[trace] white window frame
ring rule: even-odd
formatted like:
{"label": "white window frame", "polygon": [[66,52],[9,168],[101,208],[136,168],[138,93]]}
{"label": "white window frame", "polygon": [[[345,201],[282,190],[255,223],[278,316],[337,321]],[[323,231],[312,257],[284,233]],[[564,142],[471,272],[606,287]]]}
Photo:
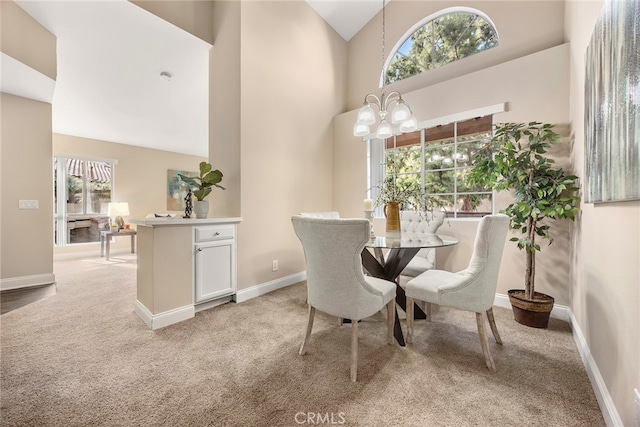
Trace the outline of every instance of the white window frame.
{"label": "white window frame", "polygon": [[[507,111],[507,102],[505,102],[480,108],[419,122],[418,127],[421,133],[421,143],[422,157],[424,160],[424,153],[425,129],[448,124],[455,122],[460,122],[488,115],[495,115]],[[368,157],[368,198],[375,200],[378,194],[377,186],[384,179],[385,173],[385,155],[384,140],[380,139],[367,139]],[[377,218],[384,218],[383,208],[379,206],[375,209],[374,216]],[[455,216],[450,219],[463,220],[479,220],[479,217],[459,217]],[[495,191],[491,191],[492,195],[491,198],[492,202],[491,211],[495,214]],[[424,176],[425,170],[424,163],[421,163],[421,184],[424,188]]]}
{"label": "white window frame", "polygon": [[54,246],[59,247],[81,244],[83,243],[70,243],[67,241],[68,231],[68,218],[79,217],[90,215],[97,216],[107,216],[99,213],[94,214],[90,213],[85,213],[86,209],[86,200],[87,186],[85,181],[83,184],[83,199],[85,203],[82,214],[68,214],[67,209],[66,197],[59,197],[67,193],[67,179],[66,161],[69,159],[97,162],[109,163],[111,166],[111,178],[110,182],[111,188],[111,200],[114,200],[115,188],[115,167],[119,161],[112,159],[82,156],[71,154],[56,154],[53,159],[59,162],[58,169],[53,172],[58,175],[54,179],[54,184],[58,183],[57,193],[58,197],[54,196],[54,233],[63,237],[56,240],[54,235]]}
{"label": "white window frame", "polygon": [[481,17],[492,26],[496,34],[498,41],[495,46],[498,46],[500,38],[497,27],[490,17],[480,10],[469,7],[457,6],[454,7],[446,8],[429,15],[418,22],[411,27],[398,40],[391,50],[391,54],[386,57],[379,83],[379,87],[383,88],[385,84],[386,73],[397,52],[409,37],[418,30],[429,22],[448,14],[459,13],[469,13],[477,15]]}

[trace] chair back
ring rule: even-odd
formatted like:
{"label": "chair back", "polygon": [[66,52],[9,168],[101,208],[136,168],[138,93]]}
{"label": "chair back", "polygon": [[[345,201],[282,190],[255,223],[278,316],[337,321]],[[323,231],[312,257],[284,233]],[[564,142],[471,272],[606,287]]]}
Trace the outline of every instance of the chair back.
{"label": "chair back", "polygon": [[317,218],[295,214],[291,219],[296,235],[300,240],[305,252],[308,296],[308,303],[319,310],[332,315],[353,320],[358,320],[372,315],[380,309],[382,293],[367,283],[363,273],[361,254],[370,237],[370,222],[366,219]]}
{"label": "chair back", "polygon": [[484,216],[480,221],[477,231],[474,246],[474,250],[467,269],[459,273],[469,276],[472,276],[477,300],[482,307],[486,310],[493,305],[502,255],[510,221],[509,216],[502,214]]}
{"label": "chair back", "polygon": [[[444,223],[446,216],[446,212],[428,212],[406,211],[400,211],[401,225],[401,233],[435,234],[440,226]],[[418,252],[417,256],[425,258],[435,265],[435,260],[436,250],[429,248],[423,248]]]}

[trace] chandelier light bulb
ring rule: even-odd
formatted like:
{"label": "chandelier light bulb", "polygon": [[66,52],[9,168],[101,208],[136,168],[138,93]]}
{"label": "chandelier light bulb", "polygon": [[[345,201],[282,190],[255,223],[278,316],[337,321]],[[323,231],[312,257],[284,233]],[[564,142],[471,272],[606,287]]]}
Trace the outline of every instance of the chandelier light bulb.
{"label": "chandelier light bulb", "polygon": [[355,123],[353,133],[354,131],[354,136],[362,137],[367,135],[370,133],[370,129],[368,125],[363,124],[359,122]]}
{"label": "chandelier light bulb", "polygon": [[409,119],[401,124],[399,128],[402,133],[404,133],[413,132],[417,130],[417,120],[414,115],[411,115]]}
{"label": "chandelier light bulb", "polygon": [[367,126],[375,123],[375,114],[371,106],[372,105],[368,103],[362,107],[358,112],[357,121],[358,124],[365,125]]}
{"label": "chandelier light bulb", "polygon": [[376,133],[376,138],[381,139],[385,139],[391,137],[393,134],[391,125],[385,120],[382,120],[382,121],[378,127]]}
{"label": "chandelier light bulb", "polygon": [[405,122],[410,119],[412,114],[409,108],[405,102],[400,98],[397,102],[392,112],[392,123],[401,123]]}

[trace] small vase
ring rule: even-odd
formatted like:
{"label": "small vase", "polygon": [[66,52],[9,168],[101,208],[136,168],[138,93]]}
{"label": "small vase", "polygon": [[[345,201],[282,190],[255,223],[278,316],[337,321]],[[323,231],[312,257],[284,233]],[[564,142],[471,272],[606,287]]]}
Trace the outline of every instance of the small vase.
{"label": "small vase", "polygon": [[209,203],[206,199],[202,201],[195,201],[194,203],[193,210],[196,216],[196,218],[207,218],[207,217],[209,210]]}
{"label": "small vase", "polygon": [[388,202],[384,207],[384,214],[386,218],[386,231],[387,235],[400,235],[400,216],[399,203],[395,202]]}

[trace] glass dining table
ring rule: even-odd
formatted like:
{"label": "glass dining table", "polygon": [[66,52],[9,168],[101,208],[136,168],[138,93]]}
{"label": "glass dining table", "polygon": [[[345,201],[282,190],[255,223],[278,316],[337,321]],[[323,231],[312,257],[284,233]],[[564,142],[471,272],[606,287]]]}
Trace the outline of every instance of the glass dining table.
{"label": "glass dining table", "polygon": [[[398,277],[414,256],[423,248],[441,248],[456,245],[458,240],[450,236],[432,234],[402,233],[395,236],[377,236],[368,242],[362,252],[362,262],[365,269],[371,276],[388,280],[396,283],[396,303],[401,309],[406,311],[406,297],[404,289],[399,284]],[[406,346],[398,315],[398,310],[396,310],[394,333],[395,338],[401,346]],[[415,319],[425,319],[426,315],[420,307],[414,306],[414,315]]]}

